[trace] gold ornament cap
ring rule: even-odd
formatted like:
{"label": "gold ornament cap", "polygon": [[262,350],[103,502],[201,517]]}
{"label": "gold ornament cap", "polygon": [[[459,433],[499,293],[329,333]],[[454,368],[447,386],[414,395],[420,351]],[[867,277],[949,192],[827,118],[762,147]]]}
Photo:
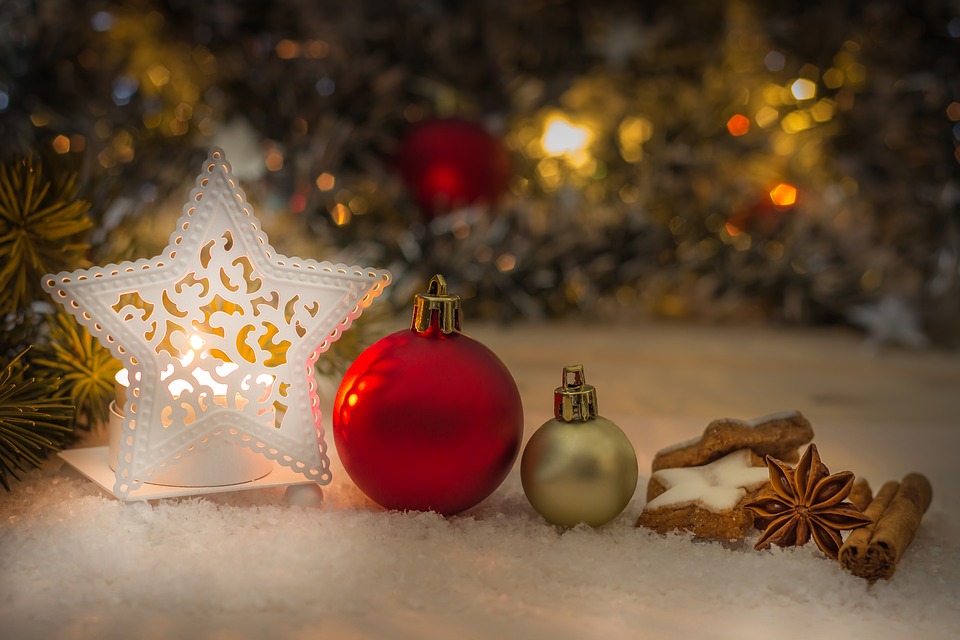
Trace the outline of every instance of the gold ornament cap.
{"label": "gold ornament cap", "polygon": [[426,293],[419,293],[415,295],[411,329],[419,333],[424,333],[428,331],[431,325],[434,311],[437,315],[437,324],[441,332],[445,334],[461,331],[461,296],[447,293],[447,284],[442,274],[437,274],[431,279]]}
{"label": "gold ornament cap", "polygon": [[594,386],[586,384],[584,370],[582,365],[564,366],[562,386],[555,389],[554,397],[555,419],[565,422],[594,420],[598,415],[596,390]]}

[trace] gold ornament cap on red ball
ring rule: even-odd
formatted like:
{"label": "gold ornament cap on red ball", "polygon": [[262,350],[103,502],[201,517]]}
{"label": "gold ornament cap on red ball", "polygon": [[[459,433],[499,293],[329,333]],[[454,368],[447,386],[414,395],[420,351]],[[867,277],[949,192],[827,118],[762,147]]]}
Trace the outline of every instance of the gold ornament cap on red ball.
{"label": "gold ornament cap on red ball", "polygon": [[586,383],[583,365],[564,366],[562,385],[554,391],[554,418],[543,424],[528,441],[521,458],[521,479],[524,491],[533,508],[549,522],[570,528],[582,522],[592,526],[599,526],[617,517],[632,499],[638,479],[638,467],[635,452],[629,439],[617,425],[598,414],[596,388]]}
{"label": "gold ornament cap on red ball", "polygon": [[461,299],[459,295],[448,293],[446,279],[440,274],[436,274],[431,279],[426,293],[415,294],[411,328],[419,333],[424,333],[429,330],[435,312],[437,317],[437,324],[441,332],[445,334],[461,331]]}

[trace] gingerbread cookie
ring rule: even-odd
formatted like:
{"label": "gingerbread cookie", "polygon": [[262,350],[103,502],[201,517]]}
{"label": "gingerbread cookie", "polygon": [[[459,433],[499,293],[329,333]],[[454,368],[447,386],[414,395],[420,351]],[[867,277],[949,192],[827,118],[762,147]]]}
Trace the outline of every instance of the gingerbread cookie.
{"label": "gingerbread cookie", "polygon": [[794,461],[798,459],[797,449],[813,440],[813,430],[808,420],[798,411],[773,414],[748,421],[726,418],[714,420],[707,427],[701,437],[663,449],[655,455],[651,470],[698,466],[710,463],[733,451],[741,449],[749,449],[762,459],[768,454],[783,461]]}
{"label": "gingerbread cookie", "polygon": [[766,466],[753,466],[757,459],[749,449],[740,449],[705,465],[657,470],[653,475],[648,486],[648,501],[637,521],[637,526],[643,526],[661,533],[678,530],[693,532],[696,536],[724,540],[742,539],[754,523],[754,516],[742,506],[757,495],[768,485],[769,475]]}

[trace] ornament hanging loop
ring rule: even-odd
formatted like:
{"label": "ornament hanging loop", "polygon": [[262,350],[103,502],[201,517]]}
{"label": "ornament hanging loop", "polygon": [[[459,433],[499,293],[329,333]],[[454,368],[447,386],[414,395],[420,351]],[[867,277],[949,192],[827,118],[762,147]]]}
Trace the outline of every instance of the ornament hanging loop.
{"label": "ornament hanging loop", "polygon": [[442,333],[447,334],[461,331],[461,300],[459,296],[447,293],[447,284],[445,278],[440,274],[435,274],[431,280],[426,293],[415,295],[411,329],[419,333],[424,333],[428,331],[436,311],[437,325]]}
{"label": "ornament hanging loop", "polygon": [[594,386],[586,384],[584,370],[582,365],[564,366],[562,386],[555,389],[554,399],[555,419],[567,422],[592,420],[598,416],[596,390]]}
{"label": "ornament hanging loop", "polygon": [[431,279],[428,286],[427,294],[435,297],[438,296],[447,296],[447,284],[444,277],[440,274],[436,274]]}

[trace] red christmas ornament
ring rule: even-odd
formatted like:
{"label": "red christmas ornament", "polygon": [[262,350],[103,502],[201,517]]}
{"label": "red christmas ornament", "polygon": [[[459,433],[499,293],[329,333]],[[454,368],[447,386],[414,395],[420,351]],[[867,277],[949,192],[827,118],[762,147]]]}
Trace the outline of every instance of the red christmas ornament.
{"label": "red christmas ornament", "polygon": [[493,205],[507,188],[511,173],[509,157],[501,141],[479,125],[457,119],[448,119],[428,122],[414,129],[404,142],[400,155],[400,166],[403,177],[423,210],[430,216],[435,216],[456,207],[481,202]]}
{"label": "red christmas ornament", "polygon": [[504,364],[485,346],[460,332],[460,296],[447,295],[445,279],[438,275],[432,279],[427,294],[416,294],[411,328],[388,335],[364,351],[347,371],[336,395],[333,412],[334,441],[345,470],[361,490],[374,501],[389,509],[433,511],[448,515],[463,511],[482,501],[502,483],[517,458],[523,431],[522,405],[516,384]]}

